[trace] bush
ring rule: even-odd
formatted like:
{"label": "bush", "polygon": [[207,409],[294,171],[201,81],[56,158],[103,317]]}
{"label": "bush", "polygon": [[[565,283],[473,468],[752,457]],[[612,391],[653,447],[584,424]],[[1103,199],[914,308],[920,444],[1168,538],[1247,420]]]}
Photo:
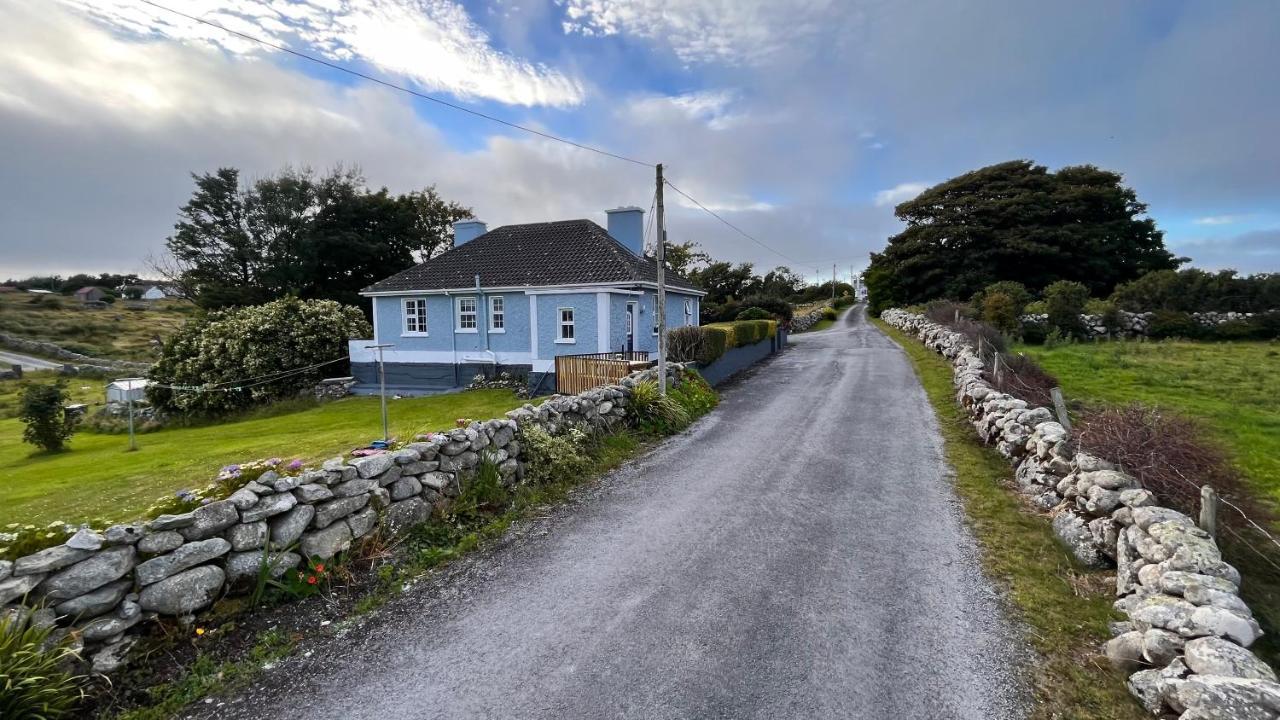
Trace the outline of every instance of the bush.
{"label": "bush", "polygon": [[995,290],[990,290],[983,295],[982,304],[982,320],[1006,335],[1017,335],[1021,327],[1021,323],[1014,300],[1006,292]]}
{"label": "bush", "polygon": [[1042,324],[1033,322],[1028,322],[1021,325],[1021,338],[1024,343],[1031,345],[1040,345],[1045,343],[1048,334],[1048,330],[1046,326]]}
{"label": "bush", "polygon": [[[327,300],[302,300],[287,298],[262,305],[224,310],[193,318],[166,342],[160,359],[152,368],[149,377],[158,384],[148,388],[148,399],[161,411],[206,414],[218,414],[294,396],[310,388],[323,377],[346,373],[346,362],[310,368],[317,363],[344,357],[347,352],[347,339],[370,336],[371,328],[359,309]],[[164,385],[190,386],[192,390],[171,390]],[[200,389],[205,386],[222,386],[216,390]],[[282,377],[282,371],[299,370]]]}
{"label": "bush", "polygon": [[1023,309],[1023,315],[1038,315],[1047,314],[1048,310],[1048,307],[1046,302],[1042,300],[1037,300],[1026,304],[1026,305]]}
{"label": "bush", "polygon": [[824,307],[822,310],[822,316],[824,320],[835,321],[838,317],[838,313],[835,308],[831,307]]}
{"label": "bush", "polygon": [[559,435],[553,436],[539,426],[529,425],[520,429],[521,450],[525,465],[525,478],[532,483],[549,483],[568,478],[578,478],[589,471],[592,462],[586,452],[588,436],[578,428],[572,428]]}
{"label": "bush", "polygon": [[710,364],[721,357],[731,345],[730,344],[732,333],[728,328],[716,325],[702,327],[703,334],[702,345],[695,358],[700,365],[705,366]]}
{"label": "bush", "polygon": [[697,326],[687,326],[673,329],[668,331],[667,338],[668,355],[670,360],[678,362],[689,362],[698,361],[705,342],[705,331],[703,327]]}
{"label": "bush", "polygon": [[76,417],[68,416],[64,408],[67,398],[63,380],[52,384],[30,383],[24,388],[19,409],[19,417],[26,425],[23,432],[24,441],[49,452],[54,452],[62,450],[66,442],[74,433]]}
{"label": "bush", "polygon": [[773,317],[769,312],[760,307],[752,306],[738,313],[736,320],[741,321],[747,320],[770,319]]}
{"label": "bush", "polygon": [[668,434],[682,429],[688,425],[691,421],[688,411],[674,399],[673,394],[661,395],[656,381],[645,381],[634,384],[630,400],[630,408],[642,429],[657,434]]}
{"label": "bush", "polygon": [[753,295],[745,297],[742,301],[743,306],[765,309],[773,318],[783,322],[788,322],[793,318],[794,310],[793,306],[783,298],[764,295]]}
{"label": "bush", "polygon": [[78,655],[63,642],[51,642],[52,628],[33,627],[29,613],[17,608],[0,614],[0,718],[25,718],[53,720],[71,715],[84,696],[80,677],[72,676],[66,669]]}
{"label": "bush", "polygon": [[1196,338],[1202,334],[1203,328],[1189,313],[1169,310],[1159,310],[1154,312],[1148,323],[1147,332],[1149,337],[1158,339],[1171,338]]}
{"label": "bush", "polygon": [[741,347],[748,346],[772,337],[777,332],[777,322],[772,320],[746,320],[726,323],[715,323],[703,327],[709,330],[715,329],[727,332],[725,348]]}
{"label": "bush", "polygon": [[1016,354],[1002,354],[1001,359],[1002,369],[999,383],[992,383],[1000,390],[1026,401],[1034,406],[1053,406],[1051,390],[1059,385],[1057,378],[1050,374],[1031,358],[1021,353]]}
{"label": "bush", "polygon": [[1121,327],[1120,309],[1116,304],[1110,301],[1095,299],[1090,299],[1085,305],[1085,313],[1099,317],[1102,325],[1110,332],[1117,332]]}
{"label": "bush", "polygon": [[930,320],[936,323],[948,326],[954,326],[957,317],[962,319],[973,317],[972,308],[963,304],[947,300],[940,300],[927,303],[923,314]]}
{"label": "bush", "polygon": [[1058,329],[1063,335],[1081,337],[1085,335],[1080,317],[1089,298],[1089,289],[1081,283],[1072,281],[1056,281],[1045,288],[1044,295],[1050,327]]}
{"label": "bush", "polygon": [[998,293],[1006,295],[1013,304],[1015,314],[1019,316],[1024,314],[1026,305],[1033,299],[1030,293],[1022,283],[1015,281],[1001,281],[992,284],[975,294],[970,302],[976,307],[982,307],[987,297],[993,294]]}
{"label": "bush", "polygon": [[1260,313],[1250,318],[1249,323],[1255,328],[1255,337],[1258,339],[1273,339],[1280,338],[1280,310],[1270,312]]}

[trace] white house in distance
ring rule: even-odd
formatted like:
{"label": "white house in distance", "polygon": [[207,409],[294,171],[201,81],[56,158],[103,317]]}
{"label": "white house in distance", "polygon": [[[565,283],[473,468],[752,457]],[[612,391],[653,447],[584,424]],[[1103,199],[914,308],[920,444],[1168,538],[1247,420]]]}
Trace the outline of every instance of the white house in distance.
{"label": "white house in distance", "polygon": [[[477,374],[507,371],[517,374],[553,372],[555,356],[657,350],[656,302],[657,264],[643,254],[644,212],[634,206],[607,211],[608,230],[586,219],[502,226],[488,232],[484,223],[472,220],[455,223],[455,248],[364,289],[361,294],[373,300],[374,339],[350,341],[352,372],[362,385],[377,383],[377,352],[365,346],[385,343],[386,384],[400,392],[435,391],[462,386]],[[667,272],[667,327],[698,324],[700,299],[705,294],[686,279]]]}
{"label": "white house in distance", "polygon": [[168,294],[163,287],[157,285],[147,288],[141,295],[141,300],[153,301],[162,300],[168,297]]}
{"label": "white house in distance", "polygon": [[106,398],[108,402],[126,403],[130,401],[139,402],[145,400],[145,389],[151,382],[144,378],[123,378],[110,382],[106,387]]}

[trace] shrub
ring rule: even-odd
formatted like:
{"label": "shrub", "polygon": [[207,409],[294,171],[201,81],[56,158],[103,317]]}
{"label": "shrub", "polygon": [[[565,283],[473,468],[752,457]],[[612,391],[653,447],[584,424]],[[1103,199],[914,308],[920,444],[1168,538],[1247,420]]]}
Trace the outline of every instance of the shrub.
{"label": "shrub", "polygon": [[32,626],[30,613],[17,609],[0,613],[0,718],[38,718],[51,720],[70,716],[84,696],[80,677],[71,675],[66,668],[78,655],[64,642],[52,642],[52,627],[44,628]]}
{"label": "shrub", "polygon": [[957,316],[962,319],[972,317],[973,313],[970,306],[947,300],[927,302],[924,313],[926,318],[936,323],[951,326],[955,324]]}
{"label": "shrub", "polygon": [[824,320],[835,321],[838,317],[838,313],[835,308],[831,307],[824,307],[822,310],[822,316]]}
{"label": "shrub", "polygon": [[572,428],[559,435],[553,436],[540,427],[532,425],[520,428],[521,450],[525,463],[525,478],[532,483],[549,483],[565,478],[575,478],[584,474],[590,469],[590,460],[585,451],[588,436],[579,429]]}
{"label": "shrub", "polygon": [[777,329],[777,322],[772,320],[745,320],[726,323],[717,323],[705,326],[706,330],[718,329],[726,332],[726,348],[748,346],[769,338],[775,334]]}
{"label": "shrub", "polygon": [[772,318],[772,314],[760,307],[752,306],[738,313],[736,320],[741,321],[747,320],[768,319]]}
{"label": "shrub", "polygon": [[1023,310],[1023,315],[1038,315],[1047,314],[1048,308],[1047,303],[1042,300],[1038,300],[1027,303]]}
{"label": "shrub", "polygon": [[1249,323],[1255,328],[1255,337],[1259,339],[1273,339],[1280,338],[1280,309],[1276,311],[1261,313],[1255,315],[1249,319]]}
{"label": "shrub", "polygon": [[26,425],[23,434],[24,441],[49,452],[60,451],[74,432],[76,419],[72,416],[68,416],[64,408],[67,398],[64,381],[49,384],[30,383],[24,388],[19,409],[19,417]]}
{"label": "shrub", "polygon": [[989,285],[974,296],[972,301],[975,306],[981,307],[986,298],[994,293],[1000,293],[1006,295],[1012,303],[1016,314],[1020,316],[1025,312],[1025,308],[1032,299],[1031,294],[1022,283],[1015,281],[1001,281]]}
{"label": "shrub", "polygon": [[[346,371],[344,362],[311,368],[317,363],[344,357],[348,338],[369,336],[370,326],[359,309],[326,300],[303,301],[289,297],[262,305],[224,310],[191,319],[166,342],[160,359],[153,367],[149,377],[159,384],[148,388],[148,399],[162,411],[204,414],[218,414],[289,397],[311,388],[319,379]],[[194,390],[173,390],[164,385],[190,386]],[[222,386],[215,390],[202,389],[206,386]],[[286,375],[281,372],[299,370]]]}
{"label": "shrub", "polygon": [[1057,329],[1065,336],[1084,336],[1084,331],[1080,317],[1089,298],[1089,289],[1081,283],[1061,280],[1046,286],[1044,293],[1049,325]]}
{"label": "shrub", "polygon": [[1114,303],[1106,300],[1090,299],[1085,305],[1085,313],[1099,317],[1101,324],[1110,332],[1115,332],[1121,328],[1120,308]]}
{"label": "shrub", "polygon": [[1159,310],[1154,312],[1148,323],[1147,332],[1149,337],[1160,339],[1167,338],[1194,338],[1202,335],[1202,328],[1189,313],[1169,310]]}
{"label": "shrub", "polygon": [[669,394],[680,406],[684,408],[691,420],[698,418],[710,411],[718,404],[719,398],[717,394],[703,378],[695,372],[686,372],[682,382],[671,390]]}
{"label": "shrub", "polygon": [[705,341],[705,330],[699,326],[689,326],[672,329],[667,333],[667,342],[669,359],[678,362],[687,362],[698,361]]}
{"label": "shrub", "polygon": [[992,383],[1000,390],[1026,401],[1034,406],[1052,406],[1052,389],[1059,386],[1058,379],[1046,371],[1031,358],[1021,353],[1000,355],[1002,368],[999,383]]}
{"label": "shrub", "polygon": [[710,364],[722,356],[729,347],[732,334],[728,328],[716,325],[702,326],[702,345],[695,359],[700,365],[705,366]]}
{"label": "shrub", "polygon": [[1016,335],[1020,329],[1021,324],[1014,300],[1007,293],[1000,291],[989,291],[984,294],[982,301],[982,320],[1006,335]]}
{"label": "shrub", "polygon": [[745,297],[742,301],[743,306],[760,308],[767,311],[773,318],[783,322],[789,322],[793,317],[794,307],[783,298],[764,295],[752,295]]}
{"label": "shrub", "polygon": [[1031,322],[1021,324],[1021,338],[1024,343],[1031,345],[1039,345],[1044,344],[1048,333],[1046,326],[1039,323]]}
{"label": "shrub", "polygon": [[638,382],[633,386],[630,401],[630,407],[642,429],[658,434],[668,434],[684,428],[692,421],[688,412],[673,396],[673,392],[662,396],[655,381]]}

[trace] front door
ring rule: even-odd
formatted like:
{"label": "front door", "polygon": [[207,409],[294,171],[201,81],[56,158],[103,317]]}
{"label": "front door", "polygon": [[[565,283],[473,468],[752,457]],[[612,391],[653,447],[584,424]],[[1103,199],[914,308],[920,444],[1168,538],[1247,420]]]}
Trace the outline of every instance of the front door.
{"label": "front door", "polygon": [[633,302],[628,302],[626,306],[626,352],[635,352],[635,331],[636,323],[637,303]]}

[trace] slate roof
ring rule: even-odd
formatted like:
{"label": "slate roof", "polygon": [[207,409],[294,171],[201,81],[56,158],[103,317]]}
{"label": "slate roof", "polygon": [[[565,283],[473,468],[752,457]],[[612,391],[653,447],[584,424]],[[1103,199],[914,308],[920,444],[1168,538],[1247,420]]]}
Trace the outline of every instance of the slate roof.
{"label": "slate roof", "polygon": [[[638,257],[591,220],[578,220],[501,226],[449,251],[365,288],[364,293],[474,288],[477,273],[484,287],[557,286],[603,283],[657,282],[655,259]],[[668,271],[665,278],[668,287],[677,290],[698,290],[686,279]]]}

